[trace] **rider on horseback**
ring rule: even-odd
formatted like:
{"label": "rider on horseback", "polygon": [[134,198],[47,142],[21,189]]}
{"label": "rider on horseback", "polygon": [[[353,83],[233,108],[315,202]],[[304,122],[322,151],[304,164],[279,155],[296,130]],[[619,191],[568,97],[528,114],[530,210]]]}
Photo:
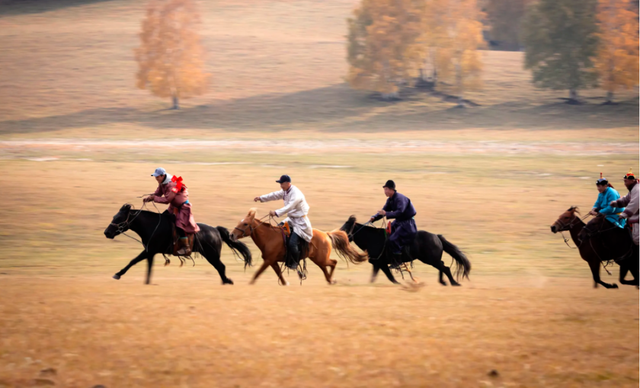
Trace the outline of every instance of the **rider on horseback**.
{"label": "rider on horseback", "polygon": [[619,194],[608,181],[607,179],[603,178],[601,172],[600,177],[596,182],[596,184],[599,194],[593,208],[588,214],[595,216],[599,214],[604,215],[606,220],[617,227],[624,228],[626,220],[619,218],[618,214],[626,209],[611,206],[611,202],[619,199],[620,195]]}
{"label": "rider on horseback", "polygon": [[402,247],[414,240],[417,233],[417,228],[413,218],[417,213],[409,198],[397,192],[394,181],[388,180],[383,187],[385,194],[388,198],[382,210],[378,211],[378,213],[370,218],[370,222],[374,222],[385,216],[389,219],[397,219],[392,224],[392,231],[388,240],[390,251],[392,252],[395,263],[402,263]]}
{"label": "rider on horseback", "polygon": [[626,196],[610,202],[609,206],[616,207],[626,207],[620,215],[620,219],[627,219],[632,228],[632,235],[635,245],[639,244],[639,205],[640,197],[639,199],[638,181],[631,169],[624,177],[624,183],[629,192]]}
{"label": "rider on horseback", "polygon": [[255,202],[265,202],[282,199],[284,200],[284,207],[275,211],[271,210],[269,214],[276,217],[286,214],[289,216],[281,223],[290,222],[293,226],[287,246],[288,255],[286,265],[290,269],[296,270],[300,259],[299,239],[301,238],[309,244],[313,236],[313,230],[311,224],[307,215],[310,208],[306,201],[304,194],[295,186],[291,185],[291,178],[287,175],[282,175],[280,179],[276,181],[281,186],[282,190],[253,198]]}
{"label": "rider on horseback", "polygon": [[187,256],[191,253],[187,234],[196,234],[200,229],[196,223],[193,216],[187,188],[182,182],[182,178],[167,174],[164,168],[158,167],[152,175],[158,183],[158,187],[155,193],[144,198],[143,202],[154,202],[164,204],[169,204],[168,211],[175,215],[176,229],[181,247],[177,252],[178,255]]}

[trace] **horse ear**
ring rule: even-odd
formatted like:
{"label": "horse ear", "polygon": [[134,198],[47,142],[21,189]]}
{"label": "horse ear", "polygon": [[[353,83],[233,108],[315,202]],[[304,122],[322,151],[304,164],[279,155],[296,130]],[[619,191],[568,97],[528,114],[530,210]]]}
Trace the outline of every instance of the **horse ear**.
{"label": "horse ear", "polygon": [[257,208],[250,208],[250,209],[247,215],[249,217],[253,217],[254,219],[257,213]]}
{"label": "horse ear", "polygon": [[355,223],[356,221],[356,217],[355,215],[351,215],[348,220],[347,222],[350,223]]}
{"label": "horse ear", "polygon": [[129,204],[124,204],[121,208],[120,210],[123,211],[129,211],[131,209],[131,205]]}

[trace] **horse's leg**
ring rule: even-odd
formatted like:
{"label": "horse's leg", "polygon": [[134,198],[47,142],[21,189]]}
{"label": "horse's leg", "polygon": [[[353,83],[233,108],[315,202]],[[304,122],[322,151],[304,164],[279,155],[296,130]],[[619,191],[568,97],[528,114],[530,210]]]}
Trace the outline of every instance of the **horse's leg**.
{"label": "horse's leg", "polygon": [[377,276],[380,269],[380,266],[374,263],[371,263],[373,267],[371,276],[370,283],[373,283],[375,280]]}
{"label": "horse's leg", "polygon": [[277,262],[275,262],[271,264],[271,266],[277,275],[282,286],[288,286],[289,284],[287,280],[284,277],[280,268],[280,267]]}
{"label": "horse's leg", "polygon": [[613,288],[618,288],[617,284],[610,284],[603,282],[600,278],[599,272],[601,264],[602,263],[598,260],[592,260],[588,262],[588,263],[590,267],[594,281],[594,288],[597,288],[598,283],[599,284],[603,285],[606,289]]}
{"label": "horse's leg", "polygon": [[150,284],[150,282],[152,271],[153,266],[154,258],[155,255],[151,254],[147,257],[147,265],[148,263],[147,270],[147,274],[145,284]]}
{"label": "horse's leg", "polygon": [[265,271],[267,267],[273,264],[277,265],[277,261],[275,260],[270,260],[266,258],[265,257],[263,263],[260,267],[256,272],[250,282],[251,285],[255,284],[256,281],[260,274]]}
{"label": "horse's leg", "polygon": [[119,280],[121,277],[123,275],[134,265],[143,260],[147,258],[148,252],[144,251],[143,251],[135,258],[130,261],[130,263],[114,275],[113,274],[113,279]]}
{"label": "horse's leg", "polygon": [[220,251],[208,245],[204,247],[204,252],[202,253],[206,260],[216,269],[220,276],[223,284],[229,284],[234,285],[233,281],[226,276],[226,267],[220,259]]}
{"label": "horse's leg", "polygon": [[337,263],[337,261],[332,259],[329,259],[329,261],[328,265],[330,268],[329,275],[329,279],[332,279],[330,283],[331,284],[335,284],[337,280],[333,279],[333,274],[335,270]]}
{"label": "horse's leg", "polygon": [[[439,283],[444,286],[447,286],[447,283],[444,281],[443,276],[443,271],[439,271]],[[444,265],[444,263],[442,260],[442,264]]]}
{"label": "horse's leg", "polygon": [[433,265],[436,268],[447,276],[452,286],[460,286],[460,285],[453,277],[449,267],[446,266],[443,261],[440,260],[437,264]]}
{"label": "horse's leg", "polygon": [[395,284],[401,284],[397,281],[396,281],[392,273],[391,272],[387,263],[381,263],[380,268],[390,281]]}
{"label": "horse's leg", "polygon": [[328,284],[332,284],[331,275],[331,274],[327,271],[325,263],[326,264],[328,260],[325,260],[321,262],[317,257],[312,257],[314,258],[310,258],[322,271]]}

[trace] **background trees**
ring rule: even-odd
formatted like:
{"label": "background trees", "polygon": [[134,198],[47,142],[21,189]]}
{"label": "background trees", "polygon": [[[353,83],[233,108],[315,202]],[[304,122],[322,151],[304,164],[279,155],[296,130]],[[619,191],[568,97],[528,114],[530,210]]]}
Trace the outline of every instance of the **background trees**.
{"label": "background trees", "polygon": [[139,67],[137,75],[137,88],[150,90],[154,95],[164,98],[171,97],[174,110],[179,108],[179,100],[202,94],[207,88],[209,77],[204,68],[204,53],[197,30],[200,20],[198,12],[192,0],[153,0],[148,4],[146,17],[142,23],[142,30],[140,34],[141,44],[135,51],[135,57]]}

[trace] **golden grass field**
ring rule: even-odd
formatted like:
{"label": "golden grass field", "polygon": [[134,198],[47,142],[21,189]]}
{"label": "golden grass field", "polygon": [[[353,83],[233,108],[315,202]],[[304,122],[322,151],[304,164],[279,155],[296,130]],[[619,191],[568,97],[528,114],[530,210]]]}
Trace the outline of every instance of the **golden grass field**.
{"label": "golden grass field", "polygon": [[[70,6],[13,2],[0,7],[0,159],[5,191],[0,221],[0,387],[60,386],[65,387],[444,387],[637,387],[639,383],[638,289],[626,285],[616,290],[594,289],[588,266],[548,228],[571,204],[587,212],[597,197],[594,182],[601,170],[624,195],[621,175],[638,166],[638,89],[619,93],[616,106],[601,106],[603,90],[584,90],[585,106],[567,106],[557,99],[567,93],[534,89],[518,52],[484,52],[484,89],[465,96],[482,106],[462,110],[425,93],[415,93],[398,103],[383,103],[344,86],[346,18],[358,1],[201,1],[203,38],[214,83],[207,95],[182,102],[182,111],[165,110],[170,104],[135,88],[133,54],[145,1],[69,1]],[[197,221],[233,228],[253,204],[252,197],[278,189],[274,179],[288,172],[311,204],[310,218],[315,228],[329,230],[340,227],[352,213],[363,221],[385,204],[381,184],[392,178],[416,206],[418,228],[444,235],[468,254],[474,268],[459,288],[439,286],[435,269],[416,262],[414,272],[423,284],[421,288],[395,287],[381,274],[369,285],[371,266],[338,264],[335,286],[327,286],[319,269],[309,262],[309,277],[301,287],[292,273],[289,287],[278,286],[274,272],[267,270],[253,287],[248,284],[255,267],[245,270],[225,245],[222,258],[235,285],[222,287],[217,271],[201,258],[180,268],[175,259],[168,268],[156,259],[151,287],[143,285],[145,266],[142,262],[117,281],[110,278],[142,250],[139,244],[123,236],[108,241],[102,233],[123,202],[141,206],[138,196],[156,189],[150,174],[159,164],[186,179]],[[611,277],[602,271],[604,281],[617,283],[618,267],[614,265]],[[257,204],[260,216],[280,204]],[[257,265],[262,261],[254,244],[247,240]]]}

